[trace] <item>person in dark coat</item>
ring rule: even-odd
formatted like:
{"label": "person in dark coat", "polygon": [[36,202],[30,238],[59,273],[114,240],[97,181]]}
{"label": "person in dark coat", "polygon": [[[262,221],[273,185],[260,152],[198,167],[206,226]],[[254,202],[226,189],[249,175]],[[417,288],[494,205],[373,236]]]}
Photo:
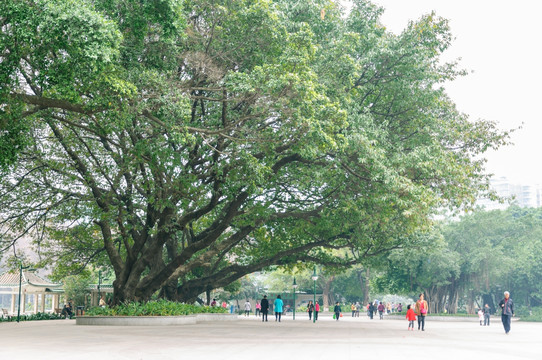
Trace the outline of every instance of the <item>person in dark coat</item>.
{"label": "person in dark coat", "polygon": [[335,317],[337,321],[339,320],[341,313],[341,307],[339,303],[340,302],[336,302],[334,309]]}
{"label": "person in dark coat", "polygon": [[315,307],[312,301],[309,301],[307,308],[308,313],[309,317],[309,320],[313,319],[312,318],[312,314],[315,309]]}
{"label": "person in dark coat", "polygon": [[368,316],[371,318],[369,319],[373,319],[374,311],[374,307],[372,303],[369,303],[368,306]]}
{"label": "person in dark coat", "polygon": [[261,301],[261,306],[262,322],[265,321],[269,321],[267,320],[269,307],[269,302],[267,298],[267,295],[264,295],[262,300]]}
{"label": "person in dark coat", "polygon": [[504,299],[502,299],[499,303],[499,305],[502,311],[502,315],[501,315],[504,328],[506,334],[510,333],[511,322],[511,318],[515,315],[514,310],[514,304],[511,298],[510,299],[510,294],[507,290],[504,293]]}
{"label": "person in dark coat", "polygon": [[489,326],[490,324],[490,318],[491,312],[488,304],[485,304],[484,311],[483,309],[484,317],[484,326]]}

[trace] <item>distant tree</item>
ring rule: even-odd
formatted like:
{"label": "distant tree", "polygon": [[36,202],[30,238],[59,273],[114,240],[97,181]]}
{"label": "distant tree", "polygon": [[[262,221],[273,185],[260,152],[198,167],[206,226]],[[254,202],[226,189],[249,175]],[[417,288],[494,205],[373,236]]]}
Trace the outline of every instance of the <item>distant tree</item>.
{"label": "distant tree", "polygon": [[89,288],[90,282],[90,278],[82,276],[70,276],[63,279],[63,284],[64,294],[66,301],[72,300],[72,306],[86,306],[86,298],[90,293]]}

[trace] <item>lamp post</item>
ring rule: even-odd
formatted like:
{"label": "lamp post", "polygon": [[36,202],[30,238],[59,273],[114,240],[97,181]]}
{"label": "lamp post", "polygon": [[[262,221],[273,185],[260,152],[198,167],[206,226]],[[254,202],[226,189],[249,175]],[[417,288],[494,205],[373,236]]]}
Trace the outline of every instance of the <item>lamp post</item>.
{"label": "lamp post", "polygon": [[101,299],[101,289],[100,291],[101,283],[101,271],[100,269],[98,273],[99,277],[98,286],[97,288],[98,292],[98,299]]}
{"label": "lamp post", "polygon": [[293,282],[293,286],[292,284],[293,290],[293,320],[295,320],[296,301],[296,288],[299,286],[296,284],[296,280],[294,276]]}
{"label": "lamp post", "polygon": [[313,289],[314,293],[314,301],[315,311],[315,315],[313,318],[313,323],[315,323],[316,319],[316,280],[318,279],[318,275],[316,273],[316,266],[314,266],[314,269],[312,277],[311,277],[313,281],[314,287]]}
{"label": "lamp post", "polygon": [[[22,262],[20,264],[20,272],[19,289],[18,308],[17,322],[21,321],[20,320],[20,314],[21,300],[21,296],[22,278],[22,272],[24,269],[28,269],[31,267],[29,266],[23,267]],[[32,270],[34,269],[29,269]]]}

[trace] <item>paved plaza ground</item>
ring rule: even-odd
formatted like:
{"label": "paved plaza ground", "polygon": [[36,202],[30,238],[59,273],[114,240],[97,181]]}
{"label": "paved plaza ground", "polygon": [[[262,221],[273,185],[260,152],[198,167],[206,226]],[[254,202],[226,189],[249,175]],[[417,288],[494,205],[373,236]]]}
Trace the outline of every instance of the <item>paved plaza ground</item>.
{"label": "paved plaza ground", "polygon": [[335,322],[331,317],[322,317],[315,325],[303,314],[293,321],[291,315],[279,323],[270,318],[268,323],[262,323],[253,316],[229,322],[204,323],[193,325],[157,327],[153,326],[137,327],[76,326],[74,320],[39,321],[15,323],[0,323],[0,353],[2,359],[146,359],[226,359],[230,360],[267,359],[378,359],[382,360],[393,359],[492,359],[542,359],[542,324],[513,322],[511,334],[505,336],[499,317],[492,317],[493,323],[490,327],[480,327],[477,322],[427,321],[426,331],[407,331],[407,320],[370,320],[365,316],[354,318],[346,316]]}

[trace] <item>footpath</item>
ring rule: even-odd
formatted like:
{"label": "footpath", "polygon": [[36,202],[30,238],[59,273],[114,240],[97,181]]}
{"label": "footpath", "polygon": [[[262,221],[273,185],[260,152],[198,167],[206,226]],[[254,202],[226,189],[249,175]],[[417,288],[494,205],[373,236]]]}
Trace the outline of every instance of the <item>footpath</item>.
{"label": "footpath", "polygon": [[257,359],[357,359],[378,358],[383,360],[416,358],[429,359],[490,359],[495,360],[542,359],[542,323],[513,322],[511,334],[505,336],[499,317],[493,317],[490,327],[479,326],[477,322],[452,322],[427,320],[425,331],[407,331],[408,324],[406,320],[355,318],[346,313],[338,322],[327,316],[322,316],[315,324],[304,314],[296,314],[296,321],[290,315],[277,322],[270,316],[268,322],[264,322],[252,315],[248,317],[240,316],[237,321],[167,326],[86,326],[76,325],[74,320],[41,321],[14,323],[0,323],[0,352],[2,358],[71,360],[86,359],[175,359],[250,360]]}

